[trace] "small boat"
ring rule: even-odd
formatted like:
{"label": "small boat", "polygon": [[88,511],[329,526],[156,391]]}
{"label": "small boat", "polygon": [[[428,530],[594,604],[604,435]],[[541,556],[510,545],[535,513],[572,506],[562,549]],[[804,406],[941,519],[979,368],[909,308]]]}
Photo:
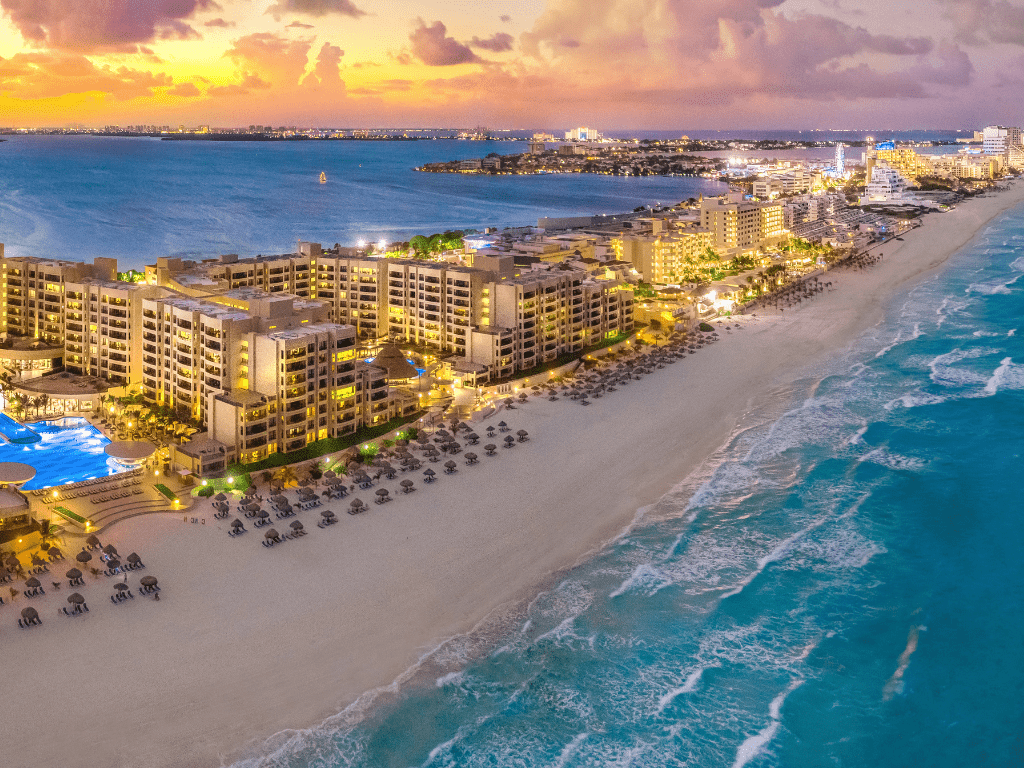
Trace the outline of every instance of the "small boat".
{"label": "small boat", "polygon": [[327,178],[325,172],[321,172],[320,176],[319,177],[319,183],[324,184],[327,182]]}

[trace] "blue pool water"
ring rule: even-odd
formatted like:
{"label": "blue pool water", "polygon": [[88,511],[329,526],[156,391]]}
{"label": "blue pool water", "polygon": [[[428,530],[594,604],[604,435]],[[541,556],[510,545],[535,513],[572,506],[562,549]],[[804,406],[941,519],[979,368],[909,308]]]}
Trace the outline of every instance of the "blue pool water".
{"label": "blue pool water", "polygon": [[0,444],[0,462],[6,461],[19,462],[33,466],[37,472],[35,478],[24,486],[27,491],[111,475],[123,470],[104,453],[104,447],[110,442],[100,431],[83,419],[68,418],[54,421],[34,423],[31,428],[39,437],[38,441],[25,445],[6,443]]}
{"label": "blue pool water", "polygon": [[18,422],[5,414],[0,413],[0,436],[8,442],[15,444],[27,444],[39,442],[40,438],[39,434],[29,427]]}
{"label": "blue pool water", "polygon": [[1024,617],[1024,569],[1018,479],[1024,444],[1024,207],[999,220],[943,270],[892,305],[887,319],[823,372],[802,380],[787,399],[751,415],[717,457],[712,473],[665,496],[648,514],[646,523],[574,570],[533,602],[526,616],[481,655],[468,640],[455,640],[425,663],[415,680],[364,713],[353,709],[309,731],[283,735],[247,766],[286,768],[598,767],[803,768],[1003,767],[1024,762]]}

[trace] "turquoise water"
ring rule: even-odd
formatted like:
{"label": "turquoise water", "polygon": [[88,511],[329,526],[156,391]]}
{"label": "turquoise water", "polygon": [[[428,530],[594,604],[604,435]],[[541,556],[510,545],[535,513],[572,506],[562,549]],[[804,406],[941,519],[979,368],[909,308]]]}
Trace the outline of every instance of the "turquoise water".
{"label": "turquoise water", "polygon": [[[721,194],[723,184],[698,178],[620,177],[569,175],[494,177],[415,173],[412,168],[430,162],[526,151],[522,142],[435,141],[395,142],[318,141],[291,143],[200,142],[78,136],[12,136],[0,145],[0,239],[9,255],[45,255],[57,258],[90,259],[96,256],[117,257],[122,268],[139,268],[161,256],[206,257],[226,253],[247,255],[293,252],[298,239],[355,246],[357,241],[396,240],[453,229],[534,225],[539,217],[620,212],[655,202],[674,203],[699,194]],[[327,173],[328,184],[318,184],[320,171]]]}
{"label": "turquoise water", "polygon": [[568,575],[532,603],[525,618],[480,655],[470,639],[456,639],[427,661],[414,681],[361,715],[355,707],[313,730],[279,738],[263,757],[243,765],[333,768],[667,766],[903,768],[1020,765],[1024,756],[1024,623],[1020,615],[1024,586],[1018,477],[1024,439],[1024,207],[994,224],[942,272],[891,305],[888,319],[820,374],[798,381],[787,401],[752,415],[722,450],[710,475],[674,490],[648,512],[647,522]]}
{"label": "turquoise water", "polygon": [[37,432],[25,425],[18,422],[5,414],[0,413],[0,435],[8,442],[15,444],[26,444],[39,442],[40,438]]}
{"label": "turquoise water", "polygon": [[27,491],[111,475],[123,470],[104,453],[104,448],[110,441],[84,419],[67,418],[55,421],[32,423],[32,430],[39,435],[39,440],[31,444],[21,445],[6,443],[0,444],[0,462],[8,461],[25,463],[35,467],[37,474],[33,480],[23,486]]}

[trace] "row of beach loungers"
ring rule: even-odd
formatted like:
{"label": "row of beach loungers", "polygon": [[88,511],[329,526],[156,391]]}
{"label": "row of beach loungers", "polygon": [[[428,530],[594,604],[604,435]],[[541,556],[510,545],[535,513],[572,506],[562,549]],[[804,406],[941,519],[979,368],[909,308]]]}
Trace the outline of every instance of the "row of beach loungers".
{"label": "row of beach loungers", "polygon": [[[49,502],[90,496],[96,493],[103,493],[136,486],[141,484],[140,470],[133,470],[126,473],[121,473],[114,478],[108,477],[94,479],[56,489],[52,488],[35,489],[31,491],[34,496],[44,498]],[[53,496],[54,489],[58,491],[59,499]]]}

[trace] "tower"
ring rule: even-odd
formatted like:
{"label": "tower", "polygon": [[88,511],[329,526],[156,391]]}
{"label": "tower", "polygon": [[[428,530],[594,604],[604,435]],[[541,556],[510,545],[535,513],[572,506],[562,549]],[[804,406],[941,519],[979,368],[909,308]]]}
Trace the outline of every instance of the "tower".
{"label": "tower", "polygon": [[845,148],[843,143],[839,142],[836,146],[835,155],[835,160],[836,176],[840,178],[845,176]]}

